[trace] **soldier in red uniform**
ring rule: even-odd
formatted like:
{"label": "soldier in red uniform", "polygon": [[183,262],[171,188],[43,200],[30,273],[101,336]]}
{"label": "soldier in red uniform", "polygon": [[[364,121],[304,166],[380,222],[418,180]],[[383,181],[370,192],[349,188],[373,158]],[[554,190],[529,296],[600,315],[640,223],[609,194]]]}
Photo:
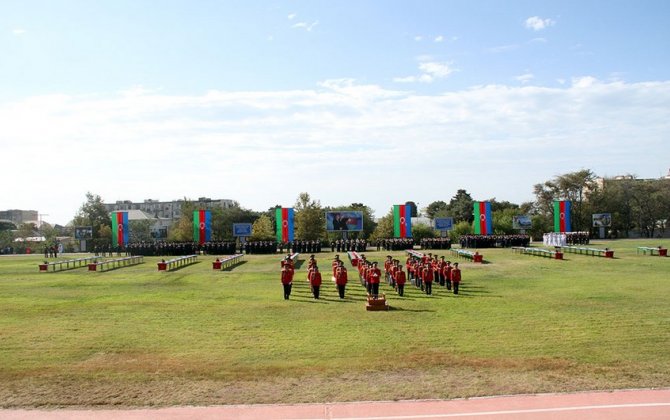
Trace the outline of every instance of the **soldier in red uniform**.
{"label": "soldier in red uniform", "polygon": [[347,271],[342,262],[341,261],[335,271],[335,275],[336,283],[340,299],[344,299],[346,285],[348,280]]}
{"label": "soldier in red uniform", "polygon": [[319,299],[320,287],[322,283],[322,279],[321,274],[318,268],[315,264],[312,269],[308,275],[308,277],[314,298],[315,299]]}
{"label": "soldier in red uniform", "polygon": [[400,265],[398,265],[396,270],[394,270],[394,280],[396,285],[396,289],[398,293],[398,295],[402,297],[404,293],[404,286],[406,282],[406,277],[405,273]]}
{"label": "soldier in red uniform", "polygon": [[289,299],[291,293],[292,283],[294,272],[293,267],[289,264],[285,264],[281,271],[281,281],[283,286],[284,292],[284,299],[287,300]]}
{"label": "soldier in red uniform", "polygon": [[425,291],[427,295],[432,295],[433,270],[432,266],[429,261],[429,263],[425,264],[422,270],[422,281],[425,287]]}
{"label": "soldier in red uniform", "polygon": [[451,265],[450,261],[446,261],[444,266],[443,267],[443,275],[445,280],[445,284],[447,288],[447,290],[451,290],[451,284],[452,286],[451,277],[451,272],[453,268]]}
{"label": "soldier in red uniform", "polygon": [[458,294],[459,286],[459,285],[461,281],[461,271],[458,267],[458,262],[455,262],[453,268],[451,271],[451,281],[453,285],[454,294]]}
{"label": "soldier in red uniform", "polygon": [[377,262],[373,262],[372,266],[368,272],[368,280],[370,287],[369,293],[377,300],[379,292],[379,287],[381,275],[381,270],[377,266]]}

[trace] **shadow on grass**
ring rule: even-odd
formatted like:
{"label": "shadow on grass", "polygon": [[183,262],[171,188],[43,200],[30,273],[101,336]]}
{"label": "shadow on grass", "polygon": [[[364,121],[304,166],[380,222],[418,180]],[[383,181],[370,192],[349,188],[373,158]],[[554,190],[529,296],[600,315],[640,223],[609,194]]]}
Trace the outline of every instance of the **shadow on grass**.
{"label": "shadow on grass", "polygon": [[233,270],[235,268],[243,265],[249,262],[244,260],[239,262],[238,263],[225,268],[222,268],[221,271],[225,272],[229,272]]}
{"label": "shadow on grass", "polygon": [[436,310],[428,309],[405,309],[400,307],[394,306],[390,306],[388,311],[396,311],[413,312],[420,313],[425,312],[432,313],[436,312]]}

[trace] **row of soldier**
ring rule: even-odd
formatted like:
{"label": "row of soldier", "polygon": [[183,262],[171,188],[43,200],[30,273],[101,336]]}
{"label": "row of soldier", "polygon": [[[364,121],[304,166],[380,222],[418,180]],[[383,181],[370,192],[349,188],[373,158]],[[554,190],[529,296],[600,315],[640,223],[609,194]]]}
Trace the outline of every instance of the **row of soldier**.
{"label": "row of soldier", "polygon": [[452,244],[450,238],[446,237],[441,237],[439,238],[425,238],[421,239],[420,243],[421,249],[451,249]]}
{"label": "row of soldier", "polygon": [[378,240],[377,245],[377,249],[378,251],[382,249],[386,251],[396,251],[400,250],[413,249],[414,245],[414,239],[410,238],[387,238]]}
{"label": "row of soldier", "polygon": [[178,242],[160,241],[158,242],[141,242],[129,243],[124,250],[126,254],[131,255],[154,256],[176,256],[197,254],[204,253],[210,255],[231,255],[236,253],[236,243],[233,241],[213,241],[200,244],[196,242]]}
{"label": "row of soldier", "polygon": [[351,251],[358,252],[365,252],[368,245],[367,240],[363,239],[340,239],[331,241],[330,245],[331,249],[331,252],[347,252]]}
{"label": "row of soldier", "polygon": [[589,232],[566,232],[566,243],[569,245],[584,245],[589,244],[590,239],[589,236]]}
{"label": "row of soldier", "polygon": [[459,239],[459,241],[461,248],[485,248],[504,247],[502,248],[511,247],[527,247],[530,243],[530,236],[525,234],[514,234],[512,235],[462,235]]}

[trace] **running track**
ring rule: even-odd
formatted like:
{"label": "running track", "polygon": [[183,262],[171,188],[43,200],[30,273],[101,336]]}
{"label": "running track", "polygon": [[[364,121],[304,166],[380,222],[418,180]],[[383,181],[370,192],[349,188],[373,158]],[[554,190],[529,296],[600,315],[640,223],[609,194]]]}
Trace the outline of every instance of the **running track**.
{"label": "running track", "polygon": [[505,420],[545,419],[600,419],[607,420],[638,419],[643,420],[670,419],[670,389],[661,389],[565,394],[549,394],[446,400],[382,402],[329,403],[323,404],[223,406],[201,407],[180,407],[153,409],[109,410],[75,410],[71,409],[47,410],[0,410],[0,419],[17,420],[52,419],[56,420],[69,419],[79,420],[144,419],[156,420],[215,419],[265,420],[278,419],[396,420],[483,419]]}

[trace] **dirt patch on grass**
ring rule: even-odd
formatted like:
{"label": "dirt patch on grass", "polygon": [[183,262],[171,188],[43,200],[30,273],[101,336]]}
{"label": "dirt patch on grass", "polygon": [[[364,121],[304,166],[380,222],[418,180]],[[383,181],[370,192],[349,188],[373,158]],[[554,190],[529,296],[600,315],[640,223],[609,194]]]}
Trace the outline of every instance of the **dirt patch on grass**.
{"label": "dirt patch on grass", "polygon": [[0,378],[0,399],[2,407],[123,407],[270,403],[297,403],[372,400],[441,399],[494,395],[647,387],[670,387],[670,374],[651,369],[646,370],[630,366],[618,366],[610,368],[581,366],[565,361],[540,359],[530,363],[479,360],[448,364],[435,364],[433,359],[421,367],[381,371],[334,372],[293,375],[289,372],[247,380],[222,380],[195,378],[184,376],[169,376],[164,373],[150,375],[134,374],[47,375],[22,378]]}

